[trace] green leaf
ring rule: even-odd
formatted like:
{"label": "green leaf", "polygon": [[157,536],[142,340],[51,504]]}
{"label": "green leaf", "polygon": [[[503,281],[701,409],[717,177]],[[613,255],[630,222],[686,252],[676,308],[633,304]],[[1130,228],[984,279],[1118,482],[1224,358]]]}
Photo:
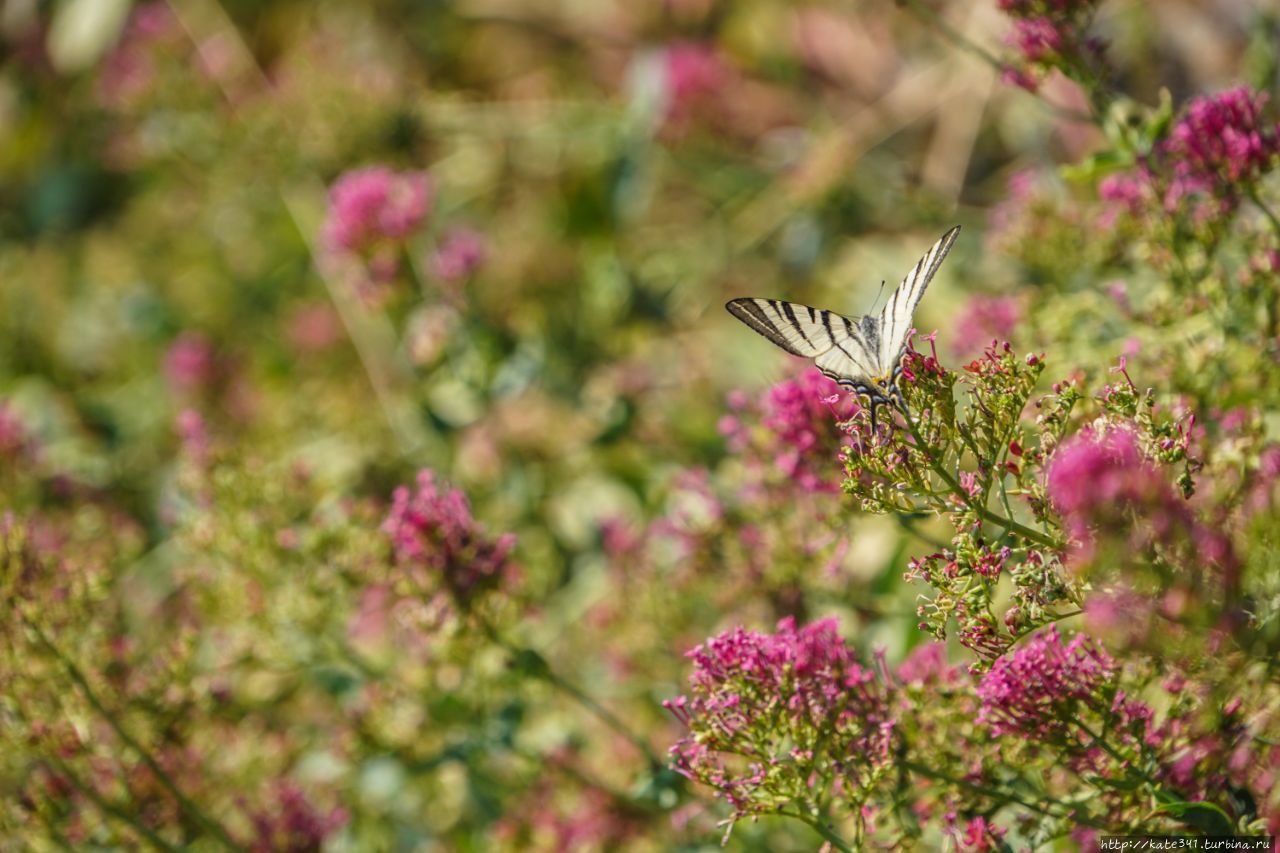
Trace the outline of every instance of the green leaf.
{"label": "green leaf", "polygon": [[1231,835],[1234,831],[1233,823],[1229,815],[1219,807],[1209,802],[1174,801],[1166,803],[1155,810],[1153,814],[1167,814],[1176,818],[1185,824],[1208,835]]}
{"label": "green leaf", "polygon": [[1108,149],[1092,155],[1078,163],[1061,166],[1060,173],[1065,180],[1073,182],[1094,182],[1107,175],[1131,168],[1134,164],[1133,158],[1129,153],[1116,149]]}

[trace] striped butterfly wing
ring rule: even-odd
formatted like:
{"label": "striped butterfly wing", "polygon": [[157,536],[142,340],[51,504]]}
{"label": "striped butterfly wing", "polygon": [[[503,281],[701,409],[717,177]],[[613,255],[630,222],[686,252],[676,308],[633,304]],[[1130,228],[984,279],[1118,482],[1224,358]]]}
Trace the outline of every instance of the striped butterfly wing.
{"label": "striped butterfly wing", "polygon": [[955,226],[943,235],[917,263],[892,294],[878,317],[876,341],[878,353],[875,376],[892,376],[906,347],[907,337],[911,329],[914,312],[926,289],[957,238],[961,226]]}
{"label": "striped butterfly wing", "polygon": [[852,384],[869,380],[873,377],[879,360],[877,350],[864,334],[860,326],[868,317],[857,322],[833,312],[778,300],[748,297],[735,299],[726,304],[727,310],[751,329],[791,354],[812,359],[823,373],[834,380]]}

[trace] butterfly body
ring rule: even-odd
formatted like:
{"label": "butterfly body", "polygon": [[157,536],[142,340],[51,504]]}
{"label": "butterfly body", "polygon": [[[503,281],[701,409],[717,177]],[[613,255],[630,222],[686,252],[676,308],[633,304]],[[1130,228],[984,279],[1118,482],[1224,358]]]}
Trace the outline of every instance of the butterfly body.
{"label": "butterfly body", "polygon": [[958,225],[943,235],[920,260],[893,293],[880,313],[854,318],[800,304],[770,299],[748,297],[731,300],[726,305],[727,310],[746,325],[779,347],[795,355],[808,358],[829,378],[869,399],[873,433],[878,407],[902,400],[896,384],[901,371],[900,360],[905,350],[915,308],[960,231]]}

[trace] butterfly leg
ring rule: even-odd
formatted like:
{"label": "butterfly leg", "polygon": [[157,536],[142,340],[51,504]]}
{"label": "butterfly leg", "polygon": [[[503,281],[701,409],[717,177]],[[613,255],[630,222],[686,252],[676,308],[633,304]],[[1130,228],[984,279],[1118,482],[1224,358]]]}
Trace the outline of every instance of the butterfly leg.
{"label": "butterfly leg", "polygon": [[840,384],[850,388],[860,395],[866,397],[869,403],[872,435],[876,435],[878,431],[878,409],[884,405],[888,405],[893,402],[883,394],[879,388],[863,382],[856,382],[841,381]]}

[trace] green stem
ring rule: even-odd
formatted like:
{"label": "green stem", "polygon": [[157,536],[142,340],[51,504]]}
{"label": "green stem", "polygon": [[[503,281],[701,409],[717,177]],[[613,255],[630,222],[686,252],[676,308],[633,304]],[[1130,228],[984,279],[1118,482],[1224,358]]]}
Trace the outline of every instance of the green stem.
{"label": "green stem", "polygon": [[517,658],[534,657],[541,665],[533,675],[567,695],[636,747],[645,757],[652,770],[661,768],[666,764],[648,742],[613,713],[588,694],[580,687],[552,669],[544,657],[535,650],[515,644],[500,635],[494,626],[479,614],[475,614],[483,631],[490,640]]}
{"label": "green stem", "polygon": [[837,850],[843,853],[853,853],[854,849],[849,843],[835,833],[818,819],[798,812],[792,812],[780,811],[780,815],[797,819],[807,824],[812,828]]}
{"label": "green stem", "polygon": [[903,415],[909,431],[916,442],[917,449],[924,455],[930,467],[963,502],[969,508],[983,519],[998,525],[1042,546],[1056,550],[1062,550],[1062,544],[1054,539],[1017,522],[993,512],[984,506],[974,503],[968,494],[959,484],[941,465],[927,449],[927,445],[917,430],[913,419],[903,407]]}
{"label": "green stem", "polygon": [[180,849],[166,841],[151,829],[143,824],[124,809],[106,800],[100,793],[78,778],[68,765],[56,759],[50,759],[59,774],[106,815],[126,825],[157,849],[176,853]]}
{"label": "green stem", "polygon": [[1262,212],[1269,222],[1273,230],[1280,236],[1280,219],[1262,199],[1255,186],[1249,185],[1246,190],[1248,197]]}
{"label": "green stem", "polygon": [[82,672],[45,634],[38,626],[24,615],[19,616],[46,649],[61,663],[76,686],[96,712],[102,716],[120,740],[136,753],[187,815],[228,849],[237,851],[242,849],[221,825],[206,815],[190,799],[186,797],[146,748],[128,733],[123,725],[97,695]]}
{"label": "green stem", "polygon": [[908,761],[898,765],[908,771],[932,780],[961,788],[999,802],[1012,803],[1037,813],[1054,818],[1066,818],[1087,826],[1102,828],[1100,825],[1084,816],[1070,810],[1064,811],[1052,808],[1048,805],[1025,799],[1011,791],[1004,789],[993,789]]}
{"label": "green stem", "polygon": [[1024,637],[1045,626],[1051,624],[1079,615],[1083,614],[1083,609],[1076,609],[1065,613],[1053,615],[1050,619],[1025,630],[1013,636],[1013,641],[1016,642]]}

